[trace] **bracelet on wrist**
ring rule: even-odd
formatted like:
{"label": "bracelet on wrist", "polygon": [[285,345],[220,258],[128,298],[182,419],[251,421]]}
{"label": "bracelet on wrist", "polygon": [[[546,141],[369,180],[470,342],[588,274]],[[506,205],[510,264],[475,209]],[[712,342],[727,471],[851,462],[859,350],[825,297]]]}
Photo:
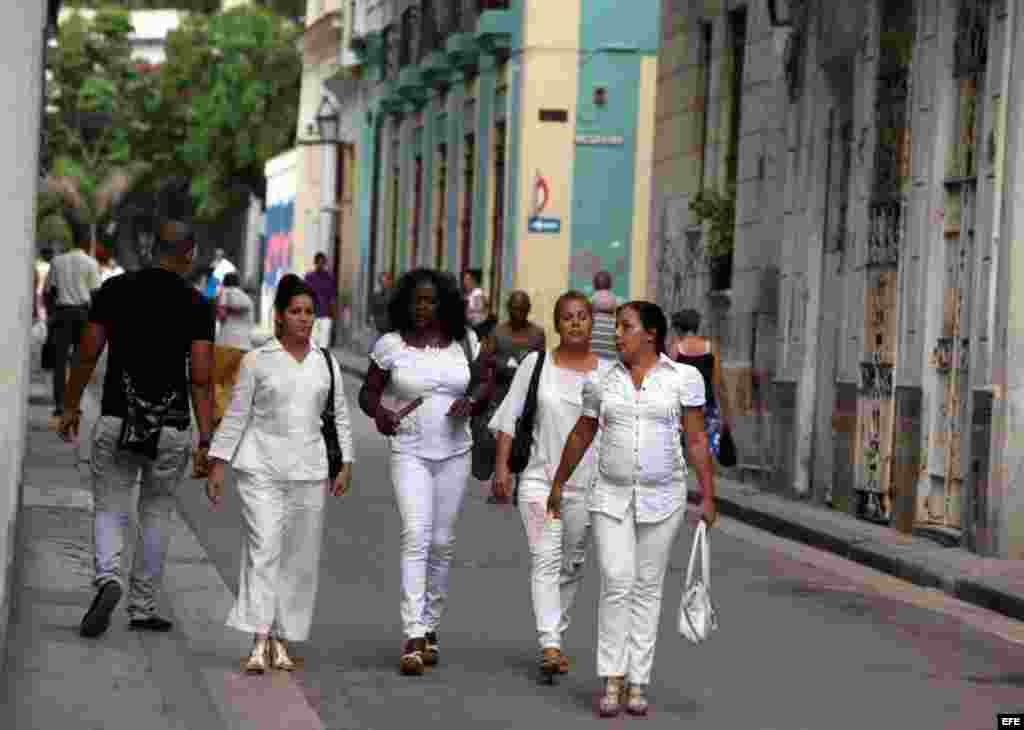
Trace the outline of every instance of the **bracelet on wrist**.
{"label": "bracelet on wrist", "polygon": [[200,449],[208,449],[211,447],[212,439],[208,438],[199,438],[197,446]]}

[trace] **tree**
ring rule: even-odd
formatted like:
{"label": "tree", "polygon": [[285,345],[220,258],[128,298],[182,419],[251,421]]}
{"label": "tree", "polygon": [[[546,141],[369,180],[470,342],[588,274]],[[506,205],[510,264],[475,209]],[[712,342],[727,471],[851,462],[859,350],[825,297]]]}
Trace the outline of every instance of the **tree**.
{"label": "tree", "polygon": [[264,164],[269,159],[290,147],[294,141],[301,80],[302,60],[296,43],[301,28],[278,15],[259,6],[243,6],[211,16],[192,15],[168,37],[166,62],[161,66],[159,99],[167,106],[162,113],[163,119],[183,128],[183,140],[178,150],[182,164],[189,170],[199,217],[212,218],[229,209],[246,205],[250,194],[264,198]]}
{"label": "tree", "polygon": [[57,41],[46,62],[50,76],[45,119],[47,174],[43,185],[48,200],[39,206],[41,211],[50,210],[53,200],[60,200],[67,211],[92,227],[94,242],[97,229],[109,220],[122,196],[142,179],[152,167],[139,152],[151,129],[146,117],[158,106],[154,78],[132,60],[130,41],[132,26],[127,11],[108,8],[97,11],[91,19],[78,12],[72,13],[59,25]]}

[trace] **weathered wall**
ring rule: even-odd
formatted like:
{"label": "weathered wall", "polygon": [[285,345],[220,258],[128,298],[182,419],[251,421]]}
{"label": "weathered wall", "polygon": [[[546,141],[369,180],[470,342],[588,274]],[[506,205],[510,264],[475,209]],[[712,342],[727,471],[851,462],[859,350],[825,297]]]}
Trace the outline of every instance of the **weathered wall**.
{"label": "weathered wall", "polygon": [[26,432],[27,396],[29,381],[29,338],[33,279],[35,194],[38,179],[39,129],[39,104],[33,102],[41,98],[44,3],[29,3],[19,12],[11,14],[0,30],[0,93],[4,98],[26,100],[26,104],[8,105],[0,118],[0,163],[5,171],[0,182],[0,213],[8,231],[4,266],[0,268],[0,340],[5,344],[0,391],[0,664],[6,655],[6,632],[10,613],[17,518],[20,506],[22,466]]}

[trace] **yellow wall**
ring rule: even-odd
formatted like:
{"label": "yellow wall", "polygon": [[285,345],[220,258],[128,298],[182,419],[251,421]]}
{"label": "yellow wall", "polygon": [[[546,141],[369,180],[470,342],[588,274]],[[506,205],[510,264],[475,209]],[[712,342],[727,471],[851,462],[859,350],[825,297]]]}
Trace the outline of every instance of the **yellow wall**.
{"label": "yellow wall", "polygon": [[[558,296],[565,291],[568,282],[572,223],[572,190],[578,69],[578,35],[581,19],[579,2],[540,0],[526,0],[524,27],[519,125],[518,165],[519,169],[519,219],[515,223],[518,236],[515,288],[524,290],[530,295],[533,305],[532,319],[547,330],[549,341],[555,342],[550,313]],[[548,179],[551,196],[544,215],[561,218],[561,234],[530,234],[525,224],[533,209],[535,174],[539,170]],[[568,123],[540,123],[537,116],[541,108],[568,109]]]}
{"label": "yellow wall", "polygon": [[637,132],[634,202],[630,289],[631,298],[654,299],[653,280],[648,273],[648,246],[649,242],[651,186],[654,144],[655,112],[658,62],[656,58],[644,58],[641,63],[641,72]]}

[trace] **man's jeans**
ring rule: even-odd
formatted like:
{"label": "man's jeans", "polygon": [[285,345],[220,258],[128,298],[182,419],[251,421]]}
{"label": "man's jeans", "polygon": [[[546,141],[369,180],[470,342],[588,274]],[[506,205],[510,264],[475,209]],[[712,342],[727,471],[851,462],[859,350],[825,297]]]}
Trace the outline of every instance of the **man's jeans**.
{"label": "man's jeans", "polygon": [[[94,494],[95,586],[112,579],[124,584],[121,562],[125,541],[125,531],[137,507],[139,539],[136,546],[129,587],[128,613],[131,619],[143,619],[156,614],[155,592],[160,580],[169,537],[168,521],[175,507],[173,494],[183,477],[191,452],[191,430],[162,429],[156,460],[120,451],[117,446],[123,419],[103,415],[94,426],[90,461]],[[139,486],[138,497],[135,492],[136,482]]]}
{"label": "man's jeans", "polygon": [[53,328],[54,348],[53,395],[56,410],[62,411],[64,406],[64,396],[66,384],[68,362],[72,349],[79,346],[88,315],[88,308],[84,306],[74,306],[58,305],[50,323]]}

